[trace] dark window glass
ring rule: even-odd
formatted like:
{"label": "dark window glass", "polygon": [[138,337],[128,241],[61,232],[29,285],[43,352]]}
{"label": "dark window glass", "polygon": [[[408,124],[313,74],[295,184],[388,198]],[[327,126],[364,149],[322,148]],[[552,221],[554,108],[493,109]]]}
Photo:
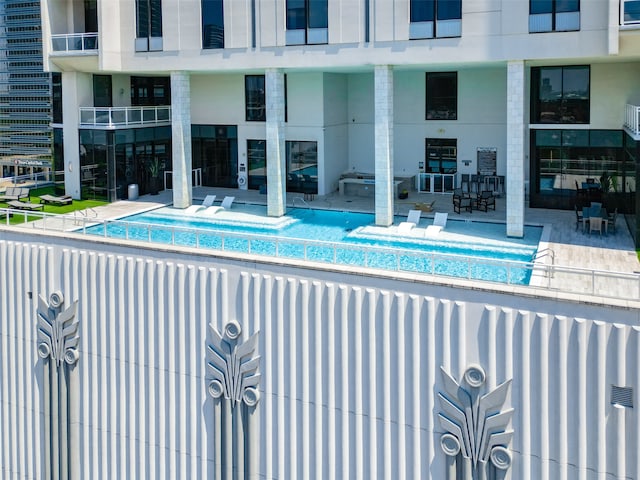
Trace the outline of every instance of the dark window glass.
{"label": "dark window glass", "polygon": [[98,32],[97,7],[97,0],[84,0],[84,13],[85,33],[91,33]]}
{"label": "dark window glass", "polygon": [[55,71],[52,75],[52,96],[53,124],[59,124],[63,123],[62,96],[62,86],[61,73]]}
{"label": "dark window glass", "polygon": [[435,0],[411,0],[410,5],[410,22],[417,22],[432,21],[434,20],[435,4]]}
{"label": "dark window glass", "polygon": [[202,125],[197,129],[192,128],[192,168],[201,168],[203,186],[212,186],[232,188],[238,188],[238,166],[237,127],[220,125]]}
{"label": "dark window glass", "polygon": [[623,21],[626,23],[635,23],[640,22],[640,1],[631,1],[627,0],[624,4],[624,12]]}
{"label": "dark window glass", "polygon": [[623,132],[619,130],[531,130],[532,190],[531,205],[536,206],[570,208],[588,206],[592,201],[605,202],[608,209],[617,203],[615,196],[629,190],[631,179],[635,184],[635,166],[625,158],[623,144]]}
{"label": "dark window glass", "polygon": [[153,37],[162,37],[162,11],[161,0],[136,0],[137,23],[136,28],[136,34],[138,38]]}
{"label": "dark window glass", "polygon": [[579,0],[556,0],[556,13],[571,12],[575,12],[579,11]]}
{"label": "dark window glass", "polygon": [[[324,29],[328,28],[328,0],[286,0],[286,26],[287,30],[305,30],[304,36],[304,40],[299,39],[295,42],[307,43],[307,29]],[[318,38],[313,37],[313,43],[318,43]]]}
{"label": "dark window glass", "polygon": [[94,107],[112,107],[112,84],[110,75],[93,75],[93,85]]}
{"label": "dark window glass", "polygon": [[317,148],[317,142],[311,141],[286,141],[286,169],[287,173],[286,190],[290,192],[297,192],[311,194],[317,194],[318,187]]}
{"label": "dark window glass", "polygon": [[137,38],[142,38],[149,37],[149,13],[148,4],[147,0],[137,0],[136,3],[137,20],[136,27],[136,34]]}
{"label": "dark window glass", "polygon": [[571,67],[541,67],[532,69],[532,123],[551,123],[580,124],[589,123],[589,66],[573,66]]}
{"label": "dark window glass", "polygon": [[530,14],[545,14],[553,12],[553,0],[530,0]]}
{"label": "dark window glass", "polygon": [[549,14],[573,12],[579,12],[580,8],[580,4],[579,0],[530,0],[530,14]]}
{"label": "dark window glass", "polygon": [[202,32],[203,36],[202,43],[204,49],[224,48],[224,28],[223,5],[223,0],[202,0]]}
{"label": "dark window glass", "polygon": [[457,72],[432,72],[426,74],[426,120],[457,120]]}
{"label": "dark window glass", "polygon": [[437,0],[437,20],[461,19],[461,0]]}
{"label": "dark window glass", "polygon": [[328,28],[328,9],[327,0],[308,0],[308,24],[309,28]]}
{"label": "dark window glass", "polygon": [[248,169],[249,183],[248,188],[253,189],[259,189],[262,185],[266,185],[266,140],[247,140],[247,149]]}
{"label": "dark window glass", "polygon": [[245,75],[245,92],[246,114],[246,121],[266,121],[265,102],[265,75]]}
{"label": "dark window glass", "polygon": [[161,0],[149,0],[150,8],[150,23],[151,37],[162,37],[162,9]]}
{"label": "dark window glass", "polygon": [[301,29],[305,29],[307,24],[306,19],[306,9],[305,0],[287,0],[286,9],[287,9],[286,22],[286,28],[289,30]]}
{"label": "dark window glass", "polygon": [[457,172],[457,139],[430,139],[425,139],[426,145],[425,154],[426,152],[426,173],[437,173],[452,174]]}
{"label": "dark window glass", "polygon": [[171,104],[170,91],[170,81],[169,77],[145,77],[131,76],[131,104],[134,106],[158,106]]}

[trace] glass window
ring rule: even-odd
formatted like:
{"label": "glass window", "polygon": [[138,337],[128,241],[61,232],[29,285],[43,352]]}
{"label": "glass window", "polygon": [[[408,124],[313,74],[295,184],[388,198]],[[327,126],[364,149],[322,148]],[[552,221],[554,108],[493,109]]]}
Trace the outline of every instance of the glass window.
{"label": "glass window", "polygon": [[426,75],[426,120],[457,120],[457,72],[428,72]]}
{"label": "glass window", "polygon": [[328,28],[328,9],[327,0],[308,0],[308,22],[309,28]]}
{"label": "glass window", "polygon": [[147,77],[131,76],[131,102],[132,106],[159,106],[171,104],[170,87],[170,81],[169,77]]}
{"label": "glass window", "polygon": [[286,189],[290,192],[297,192],[311,194],[317,194],[318,190],[317,146],[317,142],[313,141],[286,141],[286,168],[287,172]]}
{"label": "glass window", "polygon": [[137,38],[162,37],[162,9],[161,0],[136,0],[136,11],[137,15],[136,20],[136,34]]}
{"label": "glass window", "polygon": [[306,17],[305,0],[287,0],[287,7],[286,26],[287,30],[302,29],[306,29]]}
{"label": "glass window", "polygon": [[248,188],[253,189],[258,189],[267,183],[266,180],[266,140],[255,140],[249,139],[247,143],[248,174],[249,178],[248,184]]}
{"label": "glass window", "polygon": [[328,40],[327,27],[328,29],[328,0],[286,0],[286,16],[287,44],[326,44]]}
{"label": "glass window", "polygon": [[410,5],[410,22],[418,22],[433,21],[435,12],[435,0],[411,0]]}
{"label": "glass window", "polygon": [[266,121],[265,102],[265,75],[245,75],[245,90],[246,120],[249,121]]}
{"label": "glass window", "polygon": [[224,27],[223,4],[223,0],[202,0],[202,45],[204,49],[209,49],[224,48]]}
{"label": "glass window", "polygon": [[110,75],[93,75],[93,87],[94,107],[112,107],[112,84]]}
{"label": "glass window", "polygon": [[624,0],[624,8],[622,22],[624,24],[631,24],[640,23],[640,1],[636,0]]}
{"label": "glass window", "polygon": [[531,206],[540,207],[572,208],[588,205],[592,201],[604,202],[607,208],[616,206],[615,196],[629,190],[631,182],[635,182],[635,169],[632,160],[630,165],[623,147],[623,132],[619,130],[531,130],[532,186],[532,199]]}
{"label": "glass window", "polygon": [[52,72],[52,104],[53,124],[59,124],[63,123],[62,96],[62,86],[61,73],[57,72]]}
{"label": "glass window", "polygon": [[553,12],[553,0],[530,0],[530,14],[545,14]]}
{"label": "glass window", "polygon": [[437,6],[437,20],[442,20],[461,19],[461,0],[437,0],[436,4]]}
{"label": "glass window", "polygon": [[572,31],[579,30],[580,26],[580,4],[579,0],[530,0],[529,7],[530,14],[529,19],[529,32],[534,33],[556,31]]}
{"label": "glass window", "polygon": [[532,68],[532,88],[531,123],[549,123],[582,124],[589,123],[590,105],[590,70],[588,66],[572,66],[570,67],[542,67]]}
{"label": "glass window", "polygon": [[433,139],[425,138],[426,146],[426,173],[435,173],[452,174],[457,172],[457,139]]}

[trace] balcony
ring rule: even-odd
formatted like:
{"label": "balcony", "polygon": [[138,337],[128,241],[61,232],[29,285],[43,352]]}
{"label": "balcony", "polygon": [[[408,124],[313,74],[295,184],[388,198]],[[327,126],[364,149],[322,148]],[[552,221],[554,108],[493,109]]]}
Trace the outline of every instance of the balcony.
{"label": "balcony", "polygon": [[636,140],[640,140],[640,106],[631,105],[627,104],[626,106],[625,115],[624,130],[631,136]]}
{"label": "balcony", "polygon": [[98,33],[71,33],[69,34],[57,34],[51,35],[51,45],[53,54],[72,54],[70,55],[86,54],[97,55],[98,51]]}
{"label": "balcony", "polygon": [[631,28],[640,28],[640,0],[620,0],[620,26],[627,26]]}
{"label": "balcony", "polygon": [[144,107],[80,107],[80,126],[84,127],[106,129],[116,129],[134,127],[143,125],[147,126],[166,125],[171,125],[171,106],[146,106]]}

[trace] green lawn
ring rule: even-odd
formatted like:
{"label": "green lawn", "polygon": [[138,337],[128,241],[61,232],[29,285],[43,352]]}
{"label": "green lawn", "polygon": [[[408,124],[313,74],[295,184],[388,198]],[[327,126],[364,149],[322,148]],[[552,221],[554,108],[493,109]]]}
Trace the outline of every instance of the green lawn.
{"label": "green lawn", "polygon": [[[73,200],[72,204],[59,206],[47,204],[44,207],[44,213],[61,214],[109,204],[105,201],[95,200]],[[55,191],[53,186],[31,189],[29,202],[38,204],[40,195],[48,194],[55,195]],[[9,224],[17,224],[24,223],[25,219],[25,213],[15,214],[10,218]],[[38,220],[40,217],[36,215],[32,215],[26,214],[26,221],[31,221]],[[8,204],[0,202],[0,208],[9,208]],[[6,218],[0,218],[0,223],[6,223]]]}

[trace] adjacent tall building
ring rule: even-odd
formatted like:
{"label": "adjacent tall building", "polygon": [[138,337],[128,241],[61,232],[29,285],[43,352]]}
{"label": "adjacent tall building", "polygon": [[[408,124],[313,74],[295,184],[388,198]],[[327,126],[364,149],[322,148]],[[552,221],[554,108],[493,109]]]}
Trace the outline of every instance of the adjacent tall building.
{"label": "adjacent tall building", "polygon": [[52,159],[52,134],[51,123],[52,89],[50,73],[43,71],[42,45],[42,34],[39,1],[1,0],[0,6],[0,176],[9,176],[28,173],[50,168]]}

